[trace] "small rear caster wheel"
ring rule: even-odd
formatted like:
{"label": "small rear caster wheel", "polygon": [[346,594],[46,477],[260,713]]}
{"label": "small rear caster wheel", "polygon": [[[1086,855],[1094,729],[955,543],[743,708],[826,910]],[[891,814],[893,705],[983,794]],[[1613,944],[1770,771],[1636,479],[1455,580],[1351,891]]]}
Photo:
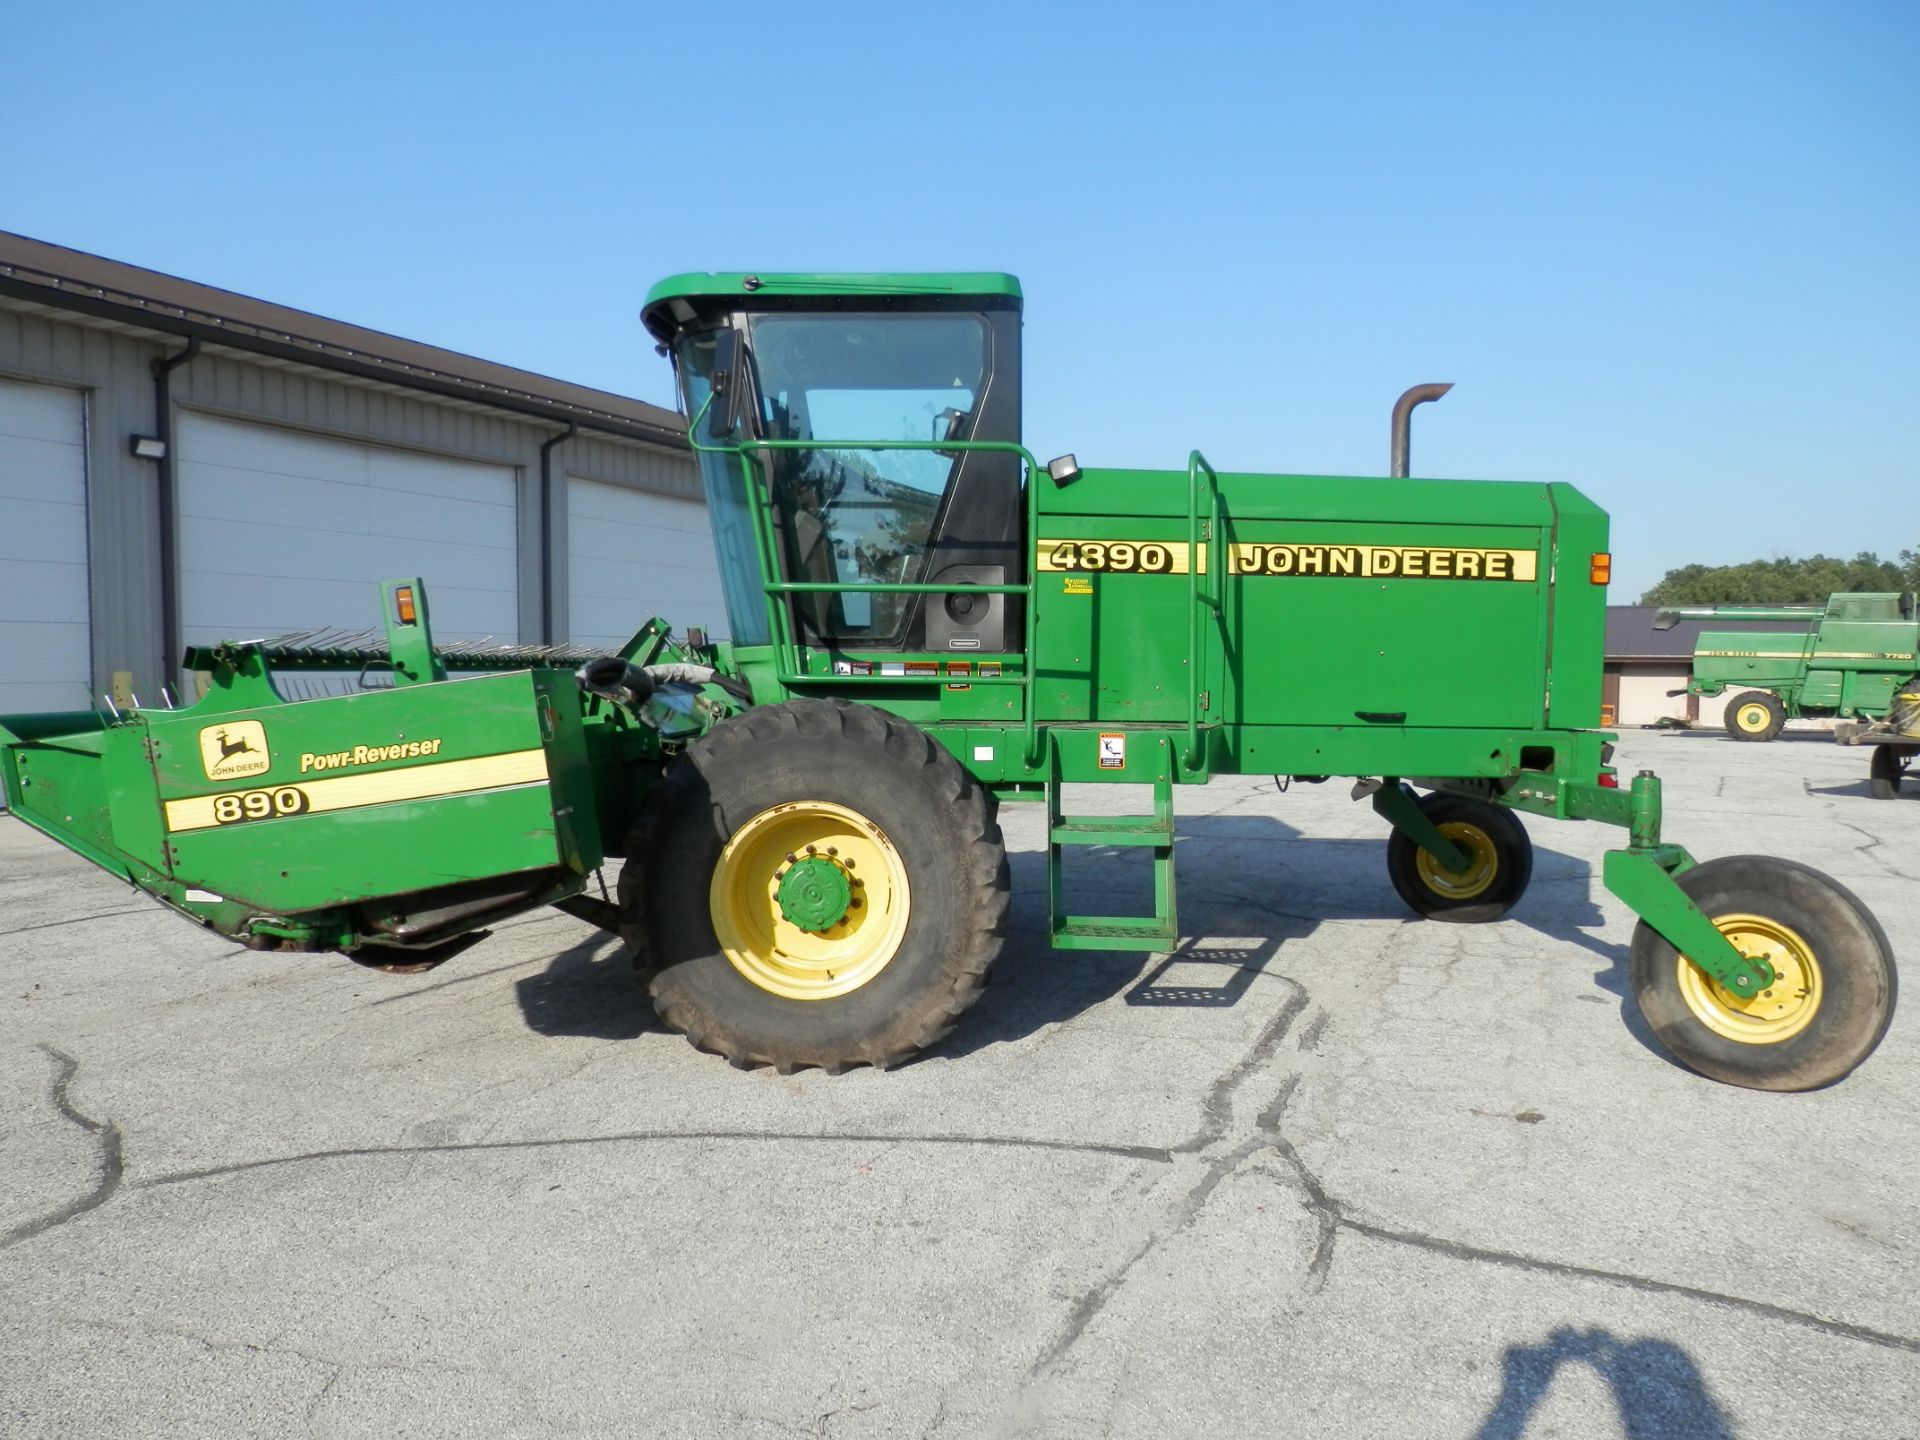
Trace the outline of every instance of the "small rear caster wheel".
{"label": "small rear caster wheel", "polygon": [[1840,1081],[1871,1054],[1889,1027],[1897,992],[1897,972],[1887,937],[1873,916],[1848,889],[1810,867],[1771,857],[1737,856],[1705,862],[1677,876],[1675,881],[1743,954],[1764,956],[1775,972],[1774,984],[1750,1000],[1742,1000],[1705,975],[1644,921],[1636,927],[1628,966],[1637,1004],[1658,1038],[1682,1063],[1711,1078],[1747,1088],[1777,1091],[1808,1091]]}
{"label": "small rear caster wheel", "polygon": [[1762,691],[1747,691],[1736,697],[1726,708],[1724,722],[1728,735],[1737,740],[1752,742],[1771,741],[1781,733],[1786,719],[1785,707],[1776,695]]}
{"label": "small rear caster wheel", "polygon": [[1530,883],[1533,851],[1529,836],[1517,818],[1505,808],[1465,797],[1436,793],[1418,798],[1419,807],[1444,835],[1469,856],[1466,870],[1452,873],[1398,829],[1387,841],[1388,874],[1396,891],[1420,916],[1462,924],[1496,920],[1518,901]]}

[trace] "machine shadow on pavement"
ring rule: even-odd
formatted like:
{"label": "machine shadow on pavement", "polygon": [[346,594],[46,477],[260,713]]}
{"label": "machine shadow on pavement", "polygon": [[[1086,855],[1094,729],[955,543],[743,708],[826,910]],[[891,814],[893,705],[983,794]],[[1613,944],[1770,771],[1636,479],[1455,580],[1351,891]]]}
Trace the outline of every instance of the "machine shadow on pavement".
{"label": "machine shadow on pavement", "polygon": [[1806,786],[1806,793],[1811,796],[1861,799],[1870,801],[1877,806],[1885,804],[1920,800],[1920,777],[1909,776],[1909,781],[1891,801],[1879,799],[1872,792],[1870,778],[1864,771],[1854,782],[1827,786]]}
{"label": "machine shadow on pavement", "polygon": [[1502,1390],[1473,1440],[1524,1440],[1536,1411],[1563,1365],[1587,1364],[1609,1389],[1627,1440],[1664,1440],[1668,1437],[1685,1437],[1689,1440],[1735,1440],[1735,1433],[1688,1351],[1670,1341],[1646,1338],[1622,1341],[1607,1330],[1559,1328],[1538,1346],[1508,1346],[1502,1360]]}
{"label": "machine shadow on pavement", "polygon": [[617,938],[597,930],[553,958],[543,972],[515,981],[515,994],[529,1029],[546,1036],[578,1036],[615,1040],[634,1039],[648,1032],[666,1033],[638,986],[626,948]]}
{"label": "machine shadow on pavement", "polygon": [[[1384,839],[1316,839],[1296,846],[1300,831],[1270,816],[1183,816],[1177,849],[1183,893],[1183,940],[1170,954],[1112,951],[1054,952],[1046,947],[1046,855],[1033,848],[1009,853],[1013,898],[1007,942],[981,1001],[937,1052],[951,1059],[1029,1037],[1119,997],[1129,1007],[1230,1008],[1243,1000],[1289,943],[1303,939],[1327,922],[1389,920],[1422,925],[1396,896],[1386,876]],[[611,936],[594,932],[553,958],[542,972],[514,982],[527,1028],[541,1035],[625,1040],[665,1031],[635,981],[625,949]],[[1626,947],[1599,938],[1603,915],[1589,893],[1573,898],[1566,890],[1591,872],[1587,861],[1535,845],[1536,884],[1553,892],[1528,895],[1498,924],[1526,926],[1553,942],[1580,946],[1606,964],[1592,976],[1597,988],[1613,998],[1630,1033],[1647,1050],[1673,1065],[1630,998]],[[1137,847],[1089,848],[1071,891],[1077,905],[1125,912],[1152,881],[1149,853]]]}

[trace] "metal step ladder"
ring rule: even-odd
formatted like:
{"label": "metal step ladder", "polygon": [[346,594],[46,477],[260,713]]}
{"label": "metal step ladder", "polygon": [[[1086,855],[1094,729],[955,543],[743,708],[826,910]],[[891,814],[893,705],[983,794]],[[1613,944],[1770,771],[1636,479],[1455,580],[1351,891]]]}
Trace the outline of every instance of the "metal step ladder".
{"label": "metal step ladder", "polygon": [[[1152,815],[1066,815],[1060,810],[1062,789],[1056,748],[1047,791],[1049,909],[1052,947],[1056,949],[1161,951],[1173,948],[1179,937],[1175,897],[1171,737],[1146,737],[1135,734],[1139,750],[1155,754]],[[1152,847],[1154,905],[1152,916],[1086,916],[1064,913],[1062,859],[1066,848],[1087,846]]]}

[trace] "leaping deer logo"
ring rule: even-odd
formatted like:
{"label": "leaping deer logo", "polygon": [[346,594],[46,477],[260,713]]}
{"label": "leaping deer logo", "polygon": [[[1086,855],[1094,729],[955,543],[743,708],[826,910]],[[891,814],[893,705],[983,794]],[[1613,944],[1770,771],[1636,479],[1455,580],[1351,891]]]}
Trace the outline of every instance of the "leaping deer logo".
{"label": "leaping deer logo", "polygon": [[238,740],[229,740],[227,731],[223,729],[216,732],[216,738],[220,748],[220,760],[225,760],[237,754],[249,752],[258,753],[243,734]]}
{"label": "leaping deer logo", "polygon": [[230,720],[201,729],[198,737],[202,763],[208,778],[219,782],[263,773],[271,767],[266,732],[260,722]]}

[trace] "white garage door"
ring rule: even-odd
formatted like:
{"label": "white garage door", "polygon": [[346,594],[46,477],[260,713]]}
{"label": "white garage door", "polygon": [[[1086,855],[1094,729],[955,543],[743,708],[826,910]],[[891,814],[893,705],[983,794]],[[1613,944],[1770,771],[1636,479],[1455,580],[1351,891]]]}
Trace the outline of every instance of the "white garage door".
{"label": "white garage door", "polygon": [[705,505],[572,476],[568,485],[569,583],[570,638],[576,645],[614,649],[624,644],[647,619],[659,615],[681,635],[691,626],[705,626],[710,637],[723,638],[729,633]]}
{"label": "white garage door", "polygon": [[199,415],[182,415],[177,431],[182,620],[185,644],[273,635],[325,626],[357,630],[381,625],[378,581],[419,574],[428,584],[434,633],[439,640],[492,636],[501,643],[518,641],[517,486],[514,468],[433,456]]}
{"label": "white garage door", "polygon": [[85,709],[92,705],[84,402],[81,392],[57,386],[0,381],[0,713]]}

